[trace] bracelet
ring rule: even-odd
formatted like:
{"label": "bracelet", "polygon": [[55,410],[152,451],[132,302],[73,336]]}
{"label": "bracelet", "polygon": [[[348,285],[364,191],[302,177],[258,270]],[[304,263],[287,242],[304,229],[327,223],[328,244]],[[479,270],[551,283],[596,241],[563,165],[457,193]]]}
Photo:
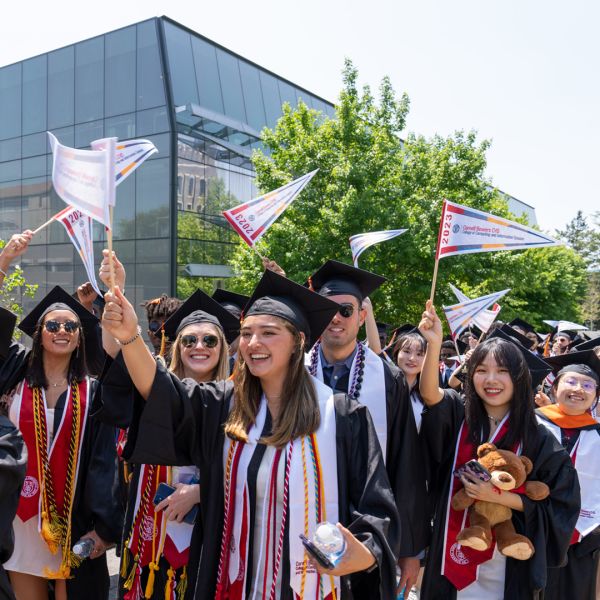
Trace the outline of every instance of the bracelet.
{"label": "bracelet", "polygon": [[131,338],[130,339],[123,342],[116,340],[117,342],[120,346],[124,346],[128,345],[132,343],[140,337],[142,331],[140,326],[138,324],[136,334]]}

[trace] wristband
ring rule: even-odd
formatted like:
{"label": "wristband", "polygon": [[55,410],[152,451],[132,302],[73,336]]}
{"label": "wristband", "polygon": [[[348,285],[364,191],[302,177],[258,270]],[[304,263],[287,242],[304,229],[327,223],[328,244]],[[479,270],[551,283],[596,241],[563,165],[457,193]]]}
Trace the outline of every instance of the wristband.
{"label": "wristband", "polygon": [[128,345],[132,343],[140,337],[141,333],[141,328],[138,324],[136,334],[131,338],[130,339],[123,342],[116,340],[117,342],[120,346],[124,346]]}

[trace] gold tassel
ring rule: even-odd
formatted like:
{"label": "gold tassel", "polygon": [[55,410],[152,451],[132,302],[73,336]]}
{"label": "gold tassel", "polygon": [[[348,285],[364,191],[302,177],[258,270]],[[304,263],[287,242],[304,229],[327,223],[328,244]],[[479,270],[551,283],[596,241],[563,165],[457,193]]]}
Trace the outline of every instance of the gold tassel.
{"label": "gold tassel", "polygon": [[146,586],[144,597],[148,599],[152,598],[154,591],[154,586],[155,576],[156,572],[160,569],[157,563],[151,561],[148,566],[149,568],[149,573]]}
{"label": "gold tassel", "polygon": [[123,546],[121,554],[121,558],[120,575],[124,580],[127,576],[129,563],[129,551],[128,547],[129,539]]}
{"label": "gold tassel", "polygon": [[168,579],[165,586],[165,600],[172,600],[172,594],[174,582],[175,570],[170,566],[167,572],[168,576]]}
{"label": "gold tassel", "polygon": [[124,588],[128,590],[128,591],[132,589],[135,578],[137,572],[139,557],[137,554],[134,559],[134,563],[129,575],[123,585]]}
{"label": "gold tassel", "polygon": [[187,569],[184,565],[183,570],[176,588],[177,599],[181,600],[184,598],[187,588],[188,583],[187,580]]}
{"label": "gold tassel", "polygon": [[55,511],[51,510],[50,518],[47,513],[43,511],[42,515],[41,536],[45,541],[51,553],[56,554],[62,538],[63,529],[60,522],[60,518]]}
{"label": "gold tassel", "polygon": [[164,358],[166,349],[166,335],[164,329],[164,322],[161,328],[161,344],[159,354],[159,356]]}

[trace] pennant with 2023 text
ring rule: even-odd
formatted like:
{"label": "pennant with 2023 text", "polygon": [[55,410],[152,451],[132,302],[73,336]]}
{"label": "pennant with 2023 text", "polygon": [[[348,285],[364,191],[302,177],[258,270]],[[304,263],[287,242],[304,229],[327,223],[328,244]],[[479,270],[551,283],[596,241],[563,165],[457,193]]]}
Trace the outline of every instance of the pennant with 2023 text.
{"label": "pennant with 2023 text", "polygon": [[481,211],[444,200],[442,215],[441,219],[436,259],[459,254],[535,248],[561,245],[562,244],[539,231],[516,222]]}
{"label": "pennant with 2023 text", "polygon": [[268,229],[294,200],[316,173],[317,169],[279,188],[250,201],[223,212],[224,216],[235,230],[249,246],[253,247],[260,239]]}
{"label": "pennant with 2023 text", "polygon": [[[477,314],[472,320],[472,324],[474,325],[483,332],[487,332],[497,317],[501,309],[501,305],[494,304],[490,310],[484,310]],[[458,301],[461,302],[468,302],[470,299],[457,288],[453,285],[449,284]]]}
{"label": "pennant with 2023 text", "polygon": [[84,265],[89,281],[97,293],[101,294],[95,275],[94,255],[92,237],[92,219],[74,207],[68,207],[53,217],[64,226],[71,241],[75,247]]}
{"label": "pennant with 2023 text", "polygon": [[395,229],[393,230],[388,230],[371,232],[353,235],[349,238],[353,260],[354,266],[358,268],[358,258],[366,249],[373,245],[390,240],[402,234],[408,230],[404,229]]}
{"label": "pennant with 2023 text", "polygon": [[485,310],[490,306],[494,304],[507,293],[510,289],[505,290],[449,306],[444,306],[443,309],[453,336],[457,337],[468,327],[470,322],[481,312]]}

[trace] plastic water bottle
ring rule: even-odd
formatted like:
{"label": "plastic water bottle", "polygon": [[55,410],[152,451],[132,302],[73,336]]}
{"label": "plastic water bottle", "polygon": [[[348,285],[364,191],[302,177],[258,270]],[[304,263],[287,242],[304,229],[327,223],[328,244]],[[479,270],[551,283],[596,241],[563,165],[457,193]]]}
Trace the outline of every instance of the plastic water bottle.
{"label": "plastic water bottle", "polygon": [[346,542],[340,530],[333,524],[329,522],[322,522],[317,525],[312,541],[322,553],[326,555],[334,566],[338,563],[346,551]]}
{"label": "plastic water bottle", "polygon": [[89,557],[93,550],[95,543],[93,539],[89,538],[82,538],[77,541],[73,547],[73,553],[81,559],[85,559]]}

